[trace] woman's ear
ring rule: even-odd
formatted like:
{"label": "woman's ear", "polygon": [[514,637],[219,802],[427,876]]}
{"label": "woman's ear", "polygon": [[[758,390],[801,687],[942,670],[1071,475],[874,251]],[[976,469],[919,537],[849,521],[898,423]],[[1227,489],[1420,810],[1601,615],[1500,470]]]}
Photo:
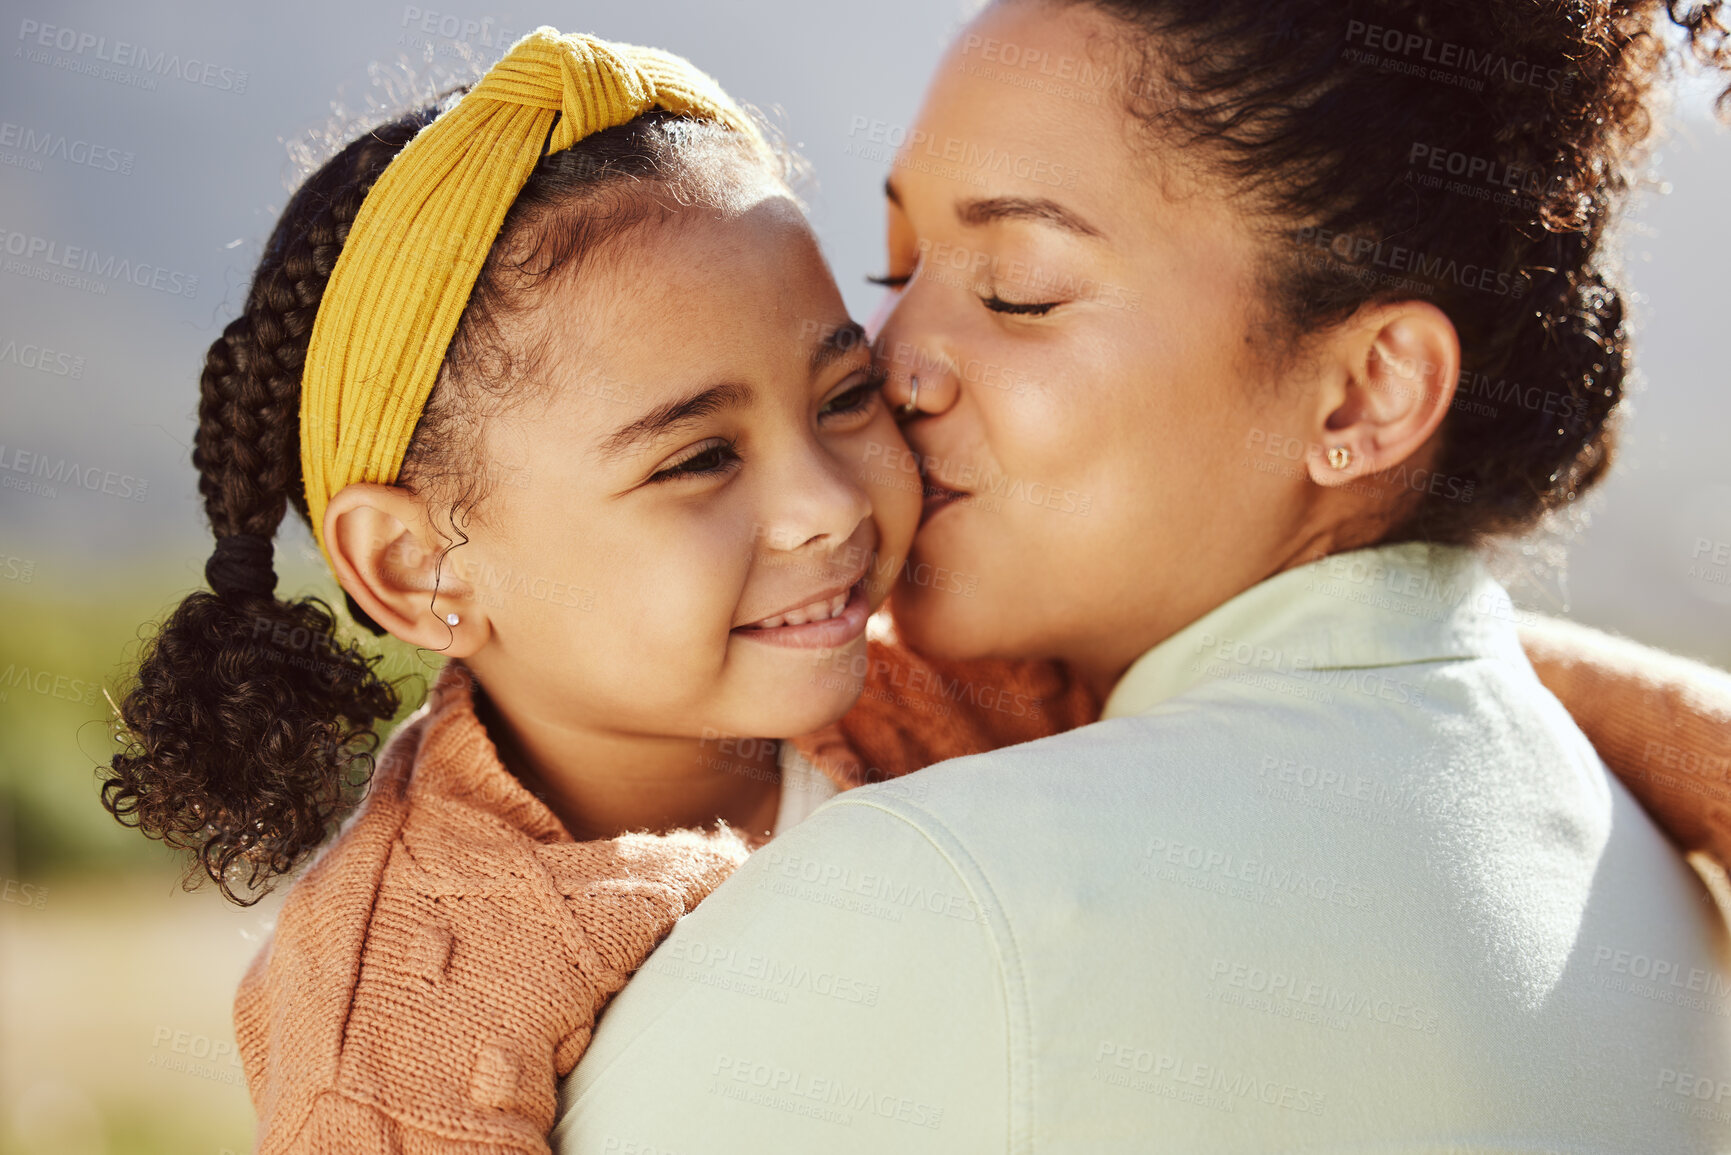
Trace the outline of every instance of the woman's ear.
{"label": "woman's ear", "polygon": [[418,647],[461,658],[470,656],[486,642],[490,626],[470,584],[464,581],[447,556],[448,544],[436,531],[424,499],[401,487],[355,482],[330,498],[323,525],[326,549],[340,585],[371,618],[393,636]]}
{"label": "woman's ear", "polygon": [[1321,486],[1334,487],[1389,470],[1407,462],[1428,443],[1450,410],[1459,376],[1461,355],[1458,335],[1448,316],[1434,305],[1420,300],[1364,306],[1329,342],[1328,356],[1333,365],[1316,414],[1316,434],[1307,464],[1312,481]]}

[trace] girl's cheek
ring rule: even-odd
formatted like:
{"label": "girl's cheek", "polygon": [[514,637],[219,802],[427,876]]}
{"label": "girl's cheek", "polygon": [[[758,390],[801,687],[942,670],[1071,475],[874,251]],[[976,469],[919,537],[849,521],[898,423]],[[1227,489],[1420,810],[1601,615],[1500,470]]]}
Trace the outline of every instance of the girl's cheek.
{"label": "girl's cheek", "polygon": [[870,435],[863,453],[864,472],[860,479],[871,494],[874,511],[881,525],[887,521],[899,528],[900,523],[917,521],[921,500],[918,460],[887,410],[870,427]]}

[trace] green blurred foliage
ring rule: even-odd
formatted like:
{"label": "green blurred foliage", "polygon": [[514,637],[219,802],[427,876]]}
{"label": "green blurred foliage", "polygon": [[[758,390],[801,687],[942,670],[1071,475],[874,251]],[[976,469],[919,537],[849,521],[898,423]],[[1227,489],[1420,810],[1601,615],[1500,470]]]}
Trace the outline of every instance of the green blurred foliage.
{"label": "green blurred foliage", "polygon": [[[130,567],[107,583],[53,581],[48,575],[66,572],[64,566],[38,566],[23,579],[0,581],[0,732],[0,870],[14,877],[43,878],[71,873],[180,869],[175,855],[117,822],[99,803],[100,773],[116,749],[111,703],[123,698],[144,643],[191,586],[185,563]],[[383,671],[401,682],[405,715],[418,706],[439,659],[352,626],[329,578],[312,572],[296,558],[289,558],[279,592],[318,595],[337,607],[351,636],[363,638],[369,651],[384,655]]]}

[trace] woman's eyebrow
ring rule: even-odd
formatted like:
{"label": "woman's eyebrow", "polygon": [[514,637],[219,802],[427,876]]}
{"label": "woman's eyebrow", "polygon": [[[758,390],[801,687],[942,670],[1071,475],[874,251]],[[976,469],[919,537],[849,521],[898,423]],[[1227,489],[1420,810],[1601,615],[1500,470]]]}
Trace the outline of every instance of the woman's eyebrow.
{"label": "woman's eyebrow", "polygon": [[[1105,234],[1072,210],[1048,198],[1004,197],[963,199],[957,202],[955,209],[958,218],[963,225],[978,227],[1005,220],[1034,220],[1083,237],[1103,239]],[[885,180],[884,192],[888,201],[899,208],[904,207],[902,197],[893,177]]]}
{"label": "woman's eyebrow", "polygon": [[1050,199],[1009,196],[957,200],[955,209],[958,220],[964,225],[977,227],[1007,220],[1031,220],[1085,237],[1102,238],[1104,234],[1073,211]]}
{"label": "woman's eyebrow", "polygon": [[682,398],[671,400],[656,407],[610,434],[599,446],[603,460],[615,460],[639,445],[659,437],[681,426],[726,409],[744,407],[752,402],[754,395],[750,386],[734,383],[724,383],[699,390]]}

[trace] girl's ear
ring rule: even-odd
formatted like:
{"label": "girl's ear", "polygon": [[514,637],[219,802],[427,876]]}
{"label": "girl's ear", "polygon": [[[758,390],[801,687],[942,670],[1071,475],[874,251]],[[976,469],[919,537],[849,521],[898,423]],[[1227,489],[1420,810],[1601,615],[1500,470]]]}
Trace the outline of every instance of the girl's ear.
{"label": "girl's ear", "polygon": [[1427,444],[1450,410],[1459,375],[1461,356],[1458,336],[1450,318],[1434,305],[1420,300],[1367,306],[1330,341],[1327,354],[1333,370],[1316,411],[1309,467],[1311,479],[1320,486],[1334,487],[1395,468],[1413,457]]}
{"label": "girl's ear", "polygon": [[402,487],[355,482],[331,497],[325,513],[323,540],[340,585],[371,618],[393,636],[412,645],[459,658],[467,658],[482,647],[489,634],[489,623],[471,585],[464,581],[448,556],[448,543],[437,533],[424,499]]}

